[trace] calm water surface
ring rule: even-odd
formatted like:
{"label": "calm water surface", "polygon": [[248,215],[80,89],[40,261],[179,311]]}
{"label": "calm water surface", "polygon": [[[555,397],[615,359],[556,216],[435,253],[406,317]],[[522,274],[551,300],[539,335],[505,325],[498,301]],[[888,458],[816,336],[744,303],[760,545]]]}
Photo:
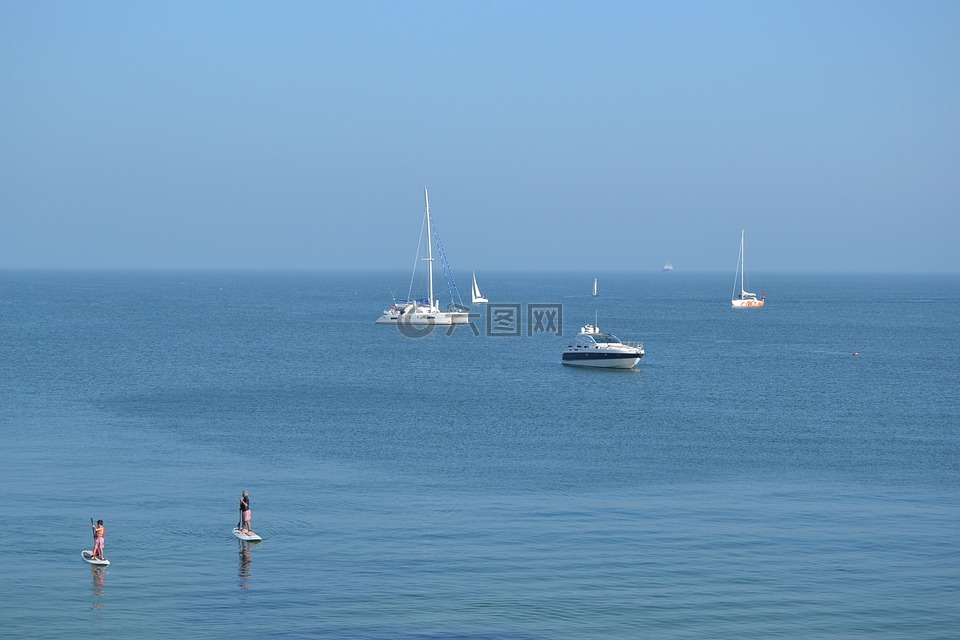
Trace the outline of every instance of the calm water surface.
{"label": "calm water surface", "polygon": [[[6,570],[0,578],[0,638],[98,637],[491,639],[496,638],[956,638],[960,631],[960,277],[753,275],[768,290],[768,306],[759,311],[731,311],[727,275],[600,274],[600,325],[624,339],[643,341],[648,353],[635,371],[591,371],[560,366],[560,353],[580,324],[593,320],[592,274],[483,274],[484,291],[493,302],[562,303],[565,336],[488,337],[481,307],[477,337],[466,327],[413,340],[373,323],[404,276],[378,273],[78,273],[0,272],[0,421]],[[92,517],[105,519],[110,567],[96,570],[81,561]],[[240,491],[248,489],[261,544],[244,545],[231,536]]]}

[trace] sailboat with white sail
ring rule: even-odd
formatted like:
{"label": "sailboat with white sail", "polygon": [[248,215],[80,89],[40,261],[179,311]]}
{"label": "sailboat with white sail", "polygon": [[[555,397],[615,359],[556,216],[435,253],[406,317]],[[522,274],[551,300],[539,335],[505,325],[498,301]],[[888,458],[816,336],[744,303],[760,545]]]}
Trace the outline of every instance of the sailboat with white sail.
{"label": "sailboat with white sail", "polygon": [[482,294],[477,283],[476,275],[474,270],[473,275],[472,289],[471,291],[472,303],[476,304],[483,303],[487,303],[488,299]]}
{"label": "sailboat with white sail", "polygon": [[[433,249],[433,240],[436,236],[438,250],[448,289],[448,293],[459,300],[459,294],[438,235],[434,232],[430,209],[428,189],[424,187],[425,205],[424,221],[417,253],[417,258],[406,299],[399,300],[395,299],[393,305],[374,323],[378,324],[433,325],[460,325],[469,323],[469,309],[461,302],[451,301],[445,309],[441,309],[434,290]],[[420,262],[426,262],[427,288],[426,297],[415,297],[412,293]],[[423,242],[424,228],[426,232],[426,242],[427,254],[424,258],[421,254]]]}
{"label": "sailboat with white sail", "polygon": [[746,290],[745,262],[744,261],[744,231],[742,227],[741,232],[741,240],[737,266],[731,302],[733,308],[756,308],[763,307],[765,302],[765,298],[762,294],[759,298],[756,294]]}

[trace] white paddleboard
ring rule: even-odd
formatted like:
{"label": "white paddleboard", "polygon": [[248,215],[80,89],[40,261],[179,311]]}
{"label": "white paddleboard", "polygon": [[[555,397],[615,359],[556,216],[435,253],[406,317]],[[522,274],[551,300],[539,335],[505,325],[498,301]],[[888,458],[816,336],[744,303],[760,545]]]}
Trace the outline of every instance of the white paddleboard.
{"label": "white paddleboard", "polygon": [[262,538],[254,532],[242,533],[240,529],[236,528],[232,530],[234,535],[241,540],[248,541],[262,541]]}
{"label": "white paddleboard", "polygon": [[101,566],[106,566],[110,565],[110,561],[106,559],[101,560],[93,558],[93,552],[90,550],[82,550],[82,556],[83,560],[89,564]]}

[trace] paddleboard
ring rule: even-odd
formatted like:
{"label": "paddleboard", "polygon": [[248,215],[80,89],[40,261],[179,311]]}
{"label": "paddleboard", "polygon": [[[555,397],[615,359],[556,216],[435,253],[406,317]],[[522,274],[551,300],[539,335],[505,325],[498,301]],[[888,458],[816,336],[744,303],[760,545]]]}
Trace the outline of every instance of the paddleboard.
{"label": "paddleboard", "polygon": [[89,564],[101,566],[106,566],[110,565],[110,561],[106,559],[101,560],[92,558],[93,554],[91,550],[82,550],[82,556],[83,560]]}
{"label": "paddleboard", "polygon": [[248,541],[262,541],[262,538],[254,532],[242,533],[240,529],[236,528],[232,530],[234,535],[241,540]]}

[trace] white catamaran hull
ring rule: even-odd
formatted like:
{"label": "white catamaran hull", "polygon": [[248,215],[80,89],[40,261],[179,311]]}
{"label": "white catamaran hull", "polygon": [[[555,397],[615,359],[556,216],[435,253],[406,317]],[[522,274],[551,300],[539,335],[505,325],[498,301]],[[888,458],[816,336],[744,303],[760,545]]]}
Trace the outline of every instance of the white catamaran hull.
{"label": "white catamaran hull", "polygon": [[446,312],[401,314],[387,311],[374,324],[396,325],[398,324],[413,325],[464,325],[469,323],[469,314],[465,312]]}
{"label": "white catamaran hull", "polygon": [[750,299],[733,299],[731,302],[733,308],[743,308],[760,307],[764,306],[764,300]]}

